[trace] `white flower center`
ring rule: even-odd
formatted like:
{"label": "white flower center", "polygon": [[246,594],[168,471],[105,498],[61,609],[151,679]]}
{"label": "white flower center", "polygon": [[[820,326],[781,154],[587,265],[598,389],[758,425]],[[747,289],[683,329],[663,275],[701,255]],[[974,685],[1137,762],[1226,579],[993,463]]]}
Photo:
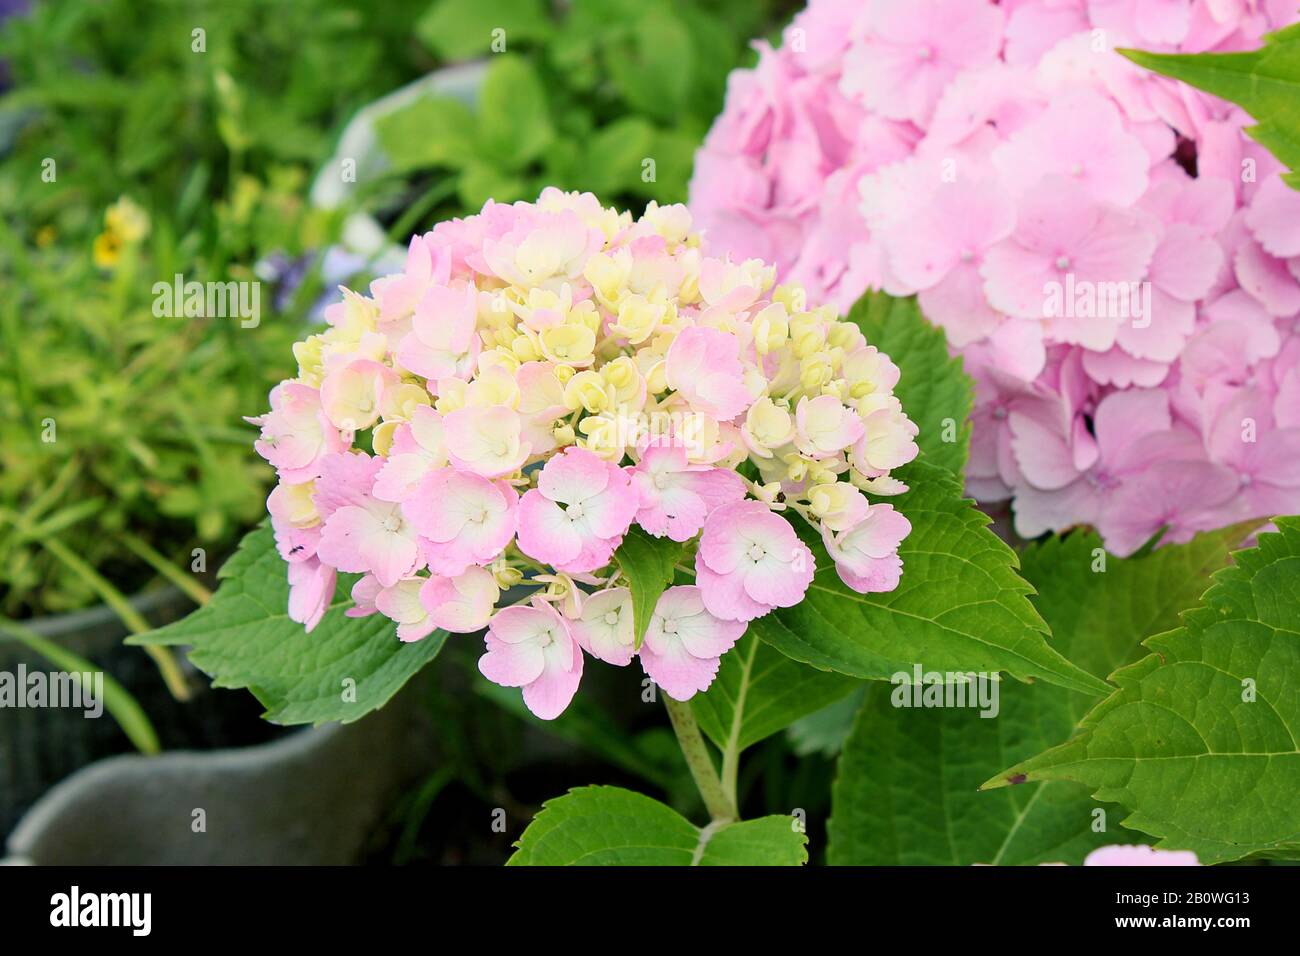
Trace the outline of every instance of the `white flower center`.
{"label": "white flower center", "polygon": [[654,476],[653,481],[654,487],[658,489],[662,489],[666,487],[668,482],[668,475],[661,473],[659,473]]}
{"label": "white flower center", "polygon": [[537,638],[537,643],[540,648],[544,649],[550,646],[554,641],[554,637],[553,633],[549,628],[539,634]]}
{"label": "white flower center", "polygon": [[751,544],[746,553],[752,561],[757,562],[763,559],[766,555],[766,550],[758,543]]}
{"label": "white flower center", "polygon": [[1071,261],[1069,257],[1061,254],[1056,261],[1056,265],[1059,271],[1064,271],[1070,268]]}
{"label": "white flower center", "polygon": [[399,532],[403,526],[403,522],[401,514],[397,511],[393,511],[383,520],[383,527],[386,532],[393,533]]}
{"label": "white flower center", "polygon": [[677,621],[665,618],[662,622],[661,629],[664,634],[676,634],[678,629]]}
{"label": "white flower center", "polygon": [[571,521],[575,521],[582,518],[584,514],[583,506],[580,502],[576,502],[569,505],[566,510],[566,514]]}
{"label": "white flower center", "polygon": [[606,624],[612,626],[618,624],[619,617],[617,612],[611,611],[604,615],[603,619]]}

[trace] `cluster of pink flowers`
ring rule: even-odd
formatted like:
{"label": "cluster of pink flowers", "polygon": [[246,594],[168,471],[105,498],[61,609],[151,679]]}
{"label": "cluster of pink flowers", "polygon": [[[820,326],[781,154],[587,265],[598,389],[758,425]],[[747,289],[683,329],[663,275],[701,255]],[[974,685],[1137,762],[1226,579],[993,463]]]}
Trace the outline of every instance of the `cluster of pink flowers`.
{"label": "cluster of pink flowers", "polygon": [[[288,564],[290,616],[311,629],[321,620],[336,589],[336,572],[359,574],[348,615],[385,614],[403,641],[419,640],[439,628],[459,633],[487,629],[481,673],[504,686],[518,686],[532,712],[549,720],[564,710],[579,685],[585,654],[621,667],[637,656],[648,675],[670,696],[683,700],[708,687],[724,654],[757,616],[799,603],[813,578],[815,558],[792,527],[789,512],[818,532],[847,586],[866,592],[896,588],[903,568],[897,550],[911,525],[891,504],[868,500],[907,490],[890,472],[916,457],[915,429],[893,392],[900,370],[830,307],[809,308],[801,286],[775,284],[776,270],[760,261],[705,257],[685,206],[650,206],[640,220],[601,206],[594,196],[547,189],[536,203],[488,204],[480,215],[446,222],[411,241],[405,270],[372,282],[368,296],[349,291],[325,313],[330,328],[295,345],[298,375],[273,389],[256,449],[279,473],[268,503],[277,545]],[[634,524],[650,535],[693,546],[696,584],[670,587],[660,598],[642,642],[635,640],[631,593],[615,554]],[[528,599],[497,610],[503,590],[529,586]]]}
{"label": "cluster of pink flowers", "polygon": [[1280,0],[814,0],[787,30],[780,50],[760,44],[757,69],[732,74],[727,106],[697,157],[691,204],[706,245],[768,260],[817,298],[846,308],[866,289],[917,297],[924,314],[944,329],[978,386],[968,490],[983,502],[1012,501],[1017,532],[1028,537],[1081,524],[1096,526],[1113,552],[1129,554],[1163,526],[1173,542],[1236,520],[1300,511],[1300,197],[1280,180],[1277,161],[1242,132],[1251,120],[1233,105],[1138,68],[1115,51],[1116,46],[1189,53],[1253,49],[1266,32],[1297,20],[1297,4]]}

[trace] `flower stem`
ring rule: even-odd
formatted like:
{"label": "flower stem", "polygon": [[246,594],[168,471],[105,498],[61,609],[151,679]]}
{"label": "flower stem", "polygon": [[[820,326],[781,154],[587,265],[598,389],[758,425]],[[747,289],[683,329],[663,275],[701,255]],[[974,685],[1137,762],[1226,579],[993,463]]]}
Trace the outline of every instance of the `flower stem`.
{"label": "flower stem", "polygon": [[[127,629],[134,635],[145,634],[152,629],[144,618],[116,588],[87,563],[58,540],[53,538],[44,542],[45,548],[87,582],[117,615]],[[144,644],[143,649],[154,661],[167,687],[175,699],[181,702],[188,701],[192,696],[192,691],[180,666],[170,648],[166,646]]]}
{"label": "flower stem", "polygon": [[663,699],[680,746],[694,780],[713,822],[718,823],[733,822],[739,818],[733,798],[729,797],[721,782],[696,721],[690,704],[677,701],[665,694]]}

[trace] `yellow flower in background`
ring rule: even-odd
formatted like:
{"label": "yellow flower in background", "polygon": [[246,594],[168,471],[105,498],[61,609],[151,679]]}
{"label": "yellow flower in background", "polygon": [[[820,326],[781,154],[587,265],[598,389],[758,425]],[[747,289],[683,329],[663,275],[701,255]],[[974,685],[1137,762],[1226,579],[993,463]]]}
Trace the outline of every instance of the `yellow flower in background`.
{"label": "yellow flower in background", "polygon": [[96,237],[93,244],[92,255],[94,263],[99,268],[110,269],[116,266],[120,258],[123,244],[121,239],[116,233],[107,230]]}
{"label": "yellow flower in background", "polygon": [[146,211],[128,197],[123,196],[106,210],[105,221],[107,230],[116,233],[125,243],[135,243],[146,237],[150,229],[150,220]]}
{"label": "yellow flower in background", "polygon": [[128,197],[124,196],[105,210],[105,230],[93,240],[92,257],[95,265],[109,270],[118,264],[126,247],[134,245],[144,239],[150,231],[150,220],[146,211]]}

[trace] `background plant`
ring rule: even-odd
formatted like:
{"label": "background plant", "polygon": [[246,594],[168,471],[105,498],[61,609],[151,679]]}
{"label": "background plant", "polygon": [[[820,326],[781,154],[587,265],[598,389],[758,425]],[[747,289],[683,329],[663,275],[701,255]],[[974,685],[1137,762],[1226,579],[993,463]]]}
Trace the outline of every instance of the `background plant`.
{"label": "background plant", "polygon": [[472,109],[449,97],[428,95],[381,120],[378,135],[395,174],[375,205],[382,209],[408,209],[415,203],[427,222],[477,211],[488,198],[501,202],[535,198],[545,185],[594,192],[604,203],[639,212],[646,201],[684,202],[694,152],[723,101],[728,71],[751,57],[740,38],[761,33],[793,6],[781,0],[688,2],[681,0],[590,0],[560,5],[538,0],[516,0],[488,5],[469,0],[437,0],[414,22],[415,37],[440,60],[450,63],[487,59],[478,105]]}

